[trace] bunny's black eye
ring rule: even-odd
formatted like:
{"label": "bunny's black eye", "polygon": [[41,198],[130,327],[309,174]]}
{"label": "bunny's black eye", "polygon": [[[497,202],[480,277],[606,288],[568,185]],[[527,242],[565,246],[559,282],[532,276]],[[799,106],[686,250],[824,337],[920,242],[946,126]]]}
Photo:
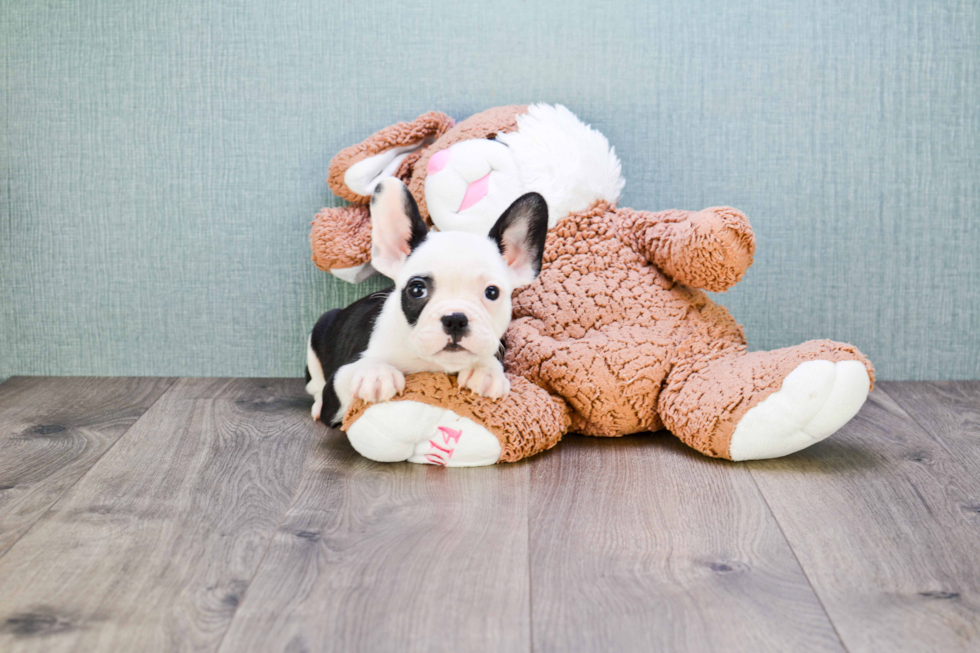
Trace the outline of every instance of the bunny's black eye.
{"label": "bunny's black eye", "polygon": [[493,301],[499,298],[500,292],[498,287],[492,285],[485,288],[485,295],[487,299]]}
{"label": "bunny's black eye", "polygon": [[406,288],[406,291],[409,296],[414,299],[421,299],[426,297],[428,293],[428,289],[425,281],[420,278],[415,278],[410,280]]}

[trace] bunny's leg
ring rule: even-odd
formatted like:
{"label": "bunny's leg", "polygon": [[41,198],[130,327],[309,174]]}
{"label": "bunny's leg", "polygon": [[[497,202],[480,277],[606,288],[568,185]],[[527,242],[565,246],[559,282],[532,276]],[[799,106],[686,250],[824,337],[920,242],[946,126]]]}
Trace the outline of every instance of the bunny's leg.
{"label": "bunny's leg", "polygon": [[357,401],[352,404],[342,426],[354,448],[365,457],[382,462],[406,461],[447,466],[477,466],[516,461],[554,446],[566,431],[569,423],[568,411],[564,403],[521,377],[510,376],[511,390],[506,398],[497,400],[481,397],[458,385],[456,377],[443,374],[424,373],[407,376],[405,393],[388,402],[372,404]]}
{"label": "bunny's leg", "polygon": [[858,412],[873,384],[873,369],[869,361],[853,346],[821,339],[774,351],[746,353],[742,347],[678,362],[671,371],[659,402],[660,415],[667,428],[688,445],[709,456],[737,460],[773,458],[791,454],[818,442],[835,432]]}

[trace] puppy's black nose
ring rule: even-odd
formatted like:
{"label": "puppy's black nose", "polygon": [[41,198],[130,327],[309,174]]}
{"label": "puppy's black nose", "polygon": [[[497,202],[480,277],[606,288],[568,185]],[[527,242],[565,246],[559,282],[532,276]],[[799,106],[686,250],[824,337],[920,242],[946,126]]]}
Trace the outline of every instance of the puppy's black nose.
{"label": "puppy's black nose", "polygon": [[468,317],[463,313],[457,312],[442,316],[441,320],[445,333],[451,337],[454,343],[456,342],[466,333],[468,325]]}

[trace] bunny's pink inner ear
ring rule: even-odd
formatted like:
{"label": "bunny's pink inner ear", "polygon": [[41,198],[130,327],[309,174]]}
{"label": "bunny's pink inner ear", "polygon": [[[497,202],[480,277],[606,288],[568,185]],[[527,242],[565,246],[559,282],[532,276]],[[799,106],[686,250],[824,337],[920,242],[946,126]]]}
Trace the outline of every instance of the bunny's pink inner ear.
{"label": "bunny's pink inner ear", "polygon": [[417,160],[423,149],[449,130],[455,122],[448,116],[438,112],[429,112],[409,122],[398,123],[382,129],[360,143],[342,150],[331,162],[327,182],[337,196],[357,204],[367,204],[378,180],[393,176],[403,175],[410,164]]}
{"label": "bunny's pink inner ear", "polygon": [[393,148],[379,154],[363,159],[350,167],[344,175],[344,183],[352,191],[360,195],[370,196],[379,182],[384,178],[392,177],[404,161],[411,153],[419,150],[431,143],[434,139],[429,138],[413,144]]}

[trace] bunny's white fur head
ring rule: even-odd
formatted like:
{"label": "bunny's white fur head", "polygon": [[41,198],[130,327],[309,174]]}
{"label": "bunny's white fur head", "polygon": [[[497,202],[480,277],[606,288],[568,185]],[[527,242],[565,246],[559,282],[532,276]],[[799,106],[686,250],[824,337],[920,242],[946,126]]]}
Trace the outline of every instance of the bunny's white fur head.
{"label": "bunny's white fur head", "polygon": [[568,213],[584,210],[596,200],[617,201],[625,184],[619,161],[604,135],[581,122],[569,109],[559,105],[535,104],[517,118],[517,131],[498,133],[494,139],[472,139],[459,142],[431,157],[425,183],[425,198],[431,220],[439,229],[486,233],[506,207],[523,193],[537,192],[545,198],[549,208],[549,228]]}

